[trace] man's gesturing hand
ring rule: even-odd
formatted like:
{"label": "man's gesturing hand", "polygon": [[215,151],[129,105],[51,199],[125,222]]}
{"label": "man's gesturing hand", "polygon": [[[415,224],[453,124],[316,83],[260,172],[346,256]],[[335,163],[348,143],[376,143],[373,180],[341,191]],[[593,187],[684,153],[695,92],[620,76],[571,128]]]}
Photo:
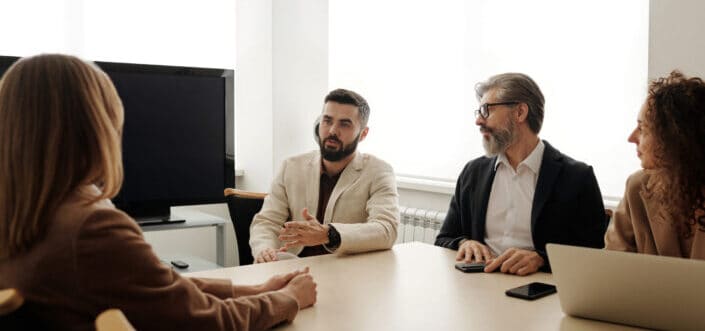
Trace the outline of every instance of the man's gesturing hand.
{"label": "man's gesturing hand", "polygon": [[302,211],[302,216],[305,221],[295,221],[286,222],[283,229],[280,232],[279,238],[284,244],[280,251],[285,251],[294,246],[314,246],[328,243],[329,239],[328,238],[329,226],[320,224],[316,218],[309,214],[308,209],[304,208]]}

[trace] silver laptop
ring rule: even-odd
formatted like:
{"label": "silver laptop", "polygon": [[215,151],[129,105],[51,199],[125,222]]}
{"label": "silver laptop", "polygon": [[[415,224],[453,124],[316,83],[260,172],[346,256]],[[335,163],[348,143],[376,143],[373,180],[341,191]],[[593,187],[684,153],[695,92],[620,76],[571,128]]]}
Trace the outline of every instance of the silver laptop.
{"label": "silver laptop", "polygon": [[547,244],[547,250],[562,309],[567,315],[649,328],[672,330],[705,330],[705,261],[612,251],[554,244]]}

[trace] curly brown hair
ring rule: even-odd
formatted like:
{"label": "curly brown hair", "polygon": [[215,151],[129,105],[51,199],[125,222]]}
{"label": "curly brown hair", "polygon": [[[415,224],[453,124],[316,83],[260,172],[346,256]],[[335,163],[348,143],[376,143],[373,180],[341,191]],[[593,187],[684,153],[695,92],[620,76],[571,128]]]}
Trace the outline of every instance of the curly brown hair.
{"label": "curly brown hair", "polygon": [[697,209],[702,209],[705,202],[705,144],[705,82],[697,77],[688,78],[679,71],[673,71],[667,76],[652,81],[649,86],[645,116],[645,124],[655,139],[654,154],[656,165],[647,183],[647,191],[662,205],[663,209],[674,222],[684,225],[697,221],[700,229],[705,229],[705,218],[701,217],[698,221],[694,217]]}

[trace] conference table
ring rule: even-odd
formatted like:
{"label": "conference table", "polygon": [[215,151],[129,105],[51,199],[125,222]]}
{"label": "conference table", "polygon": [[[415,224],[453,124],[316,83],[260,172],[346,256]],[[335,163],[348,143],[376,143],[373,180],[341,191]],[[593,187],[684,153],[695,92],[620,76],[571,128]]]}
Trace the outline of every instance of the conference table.
{"label": "conference table", "polygon": [[558,295],[554,294],[532,301],[505,296],[505,290],[533,282],[542,282],[553,284],[551,273],[538,273],[525,277],[496,273],[463,273],[454,269],[456,251],[418,242],[396,244],[391,250],[351,255],[327,255],[205,271],[185,274],[188,276],[231,279],[235,284],[255,284],[263,282],[272,275],[308,266],[317,284],[317,301],[314,306],[300,311],[293,323],[280,325],[276,330],[536,330],[641,330],[632,327],[566,316],[561,310]]}

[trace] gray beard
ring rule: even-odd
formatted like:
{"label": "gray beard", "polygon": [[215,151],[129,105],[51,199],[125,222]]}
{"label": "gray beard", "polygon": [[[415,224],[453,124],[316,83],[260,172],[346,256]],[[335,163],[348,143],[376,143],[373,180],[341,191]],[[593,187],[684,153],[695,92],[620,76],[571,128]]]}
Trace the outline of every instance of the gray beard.
{"label": "gray beard", "polygon": [[513,121],[509,120],[508,124],[506,129],[493,130],[490,134],[488,139],[483,139],[483,147],[485,151],[487,157],[494,157],[500,154],[505,152],[508,147],[513,143],[515,136],[515,125]]}

